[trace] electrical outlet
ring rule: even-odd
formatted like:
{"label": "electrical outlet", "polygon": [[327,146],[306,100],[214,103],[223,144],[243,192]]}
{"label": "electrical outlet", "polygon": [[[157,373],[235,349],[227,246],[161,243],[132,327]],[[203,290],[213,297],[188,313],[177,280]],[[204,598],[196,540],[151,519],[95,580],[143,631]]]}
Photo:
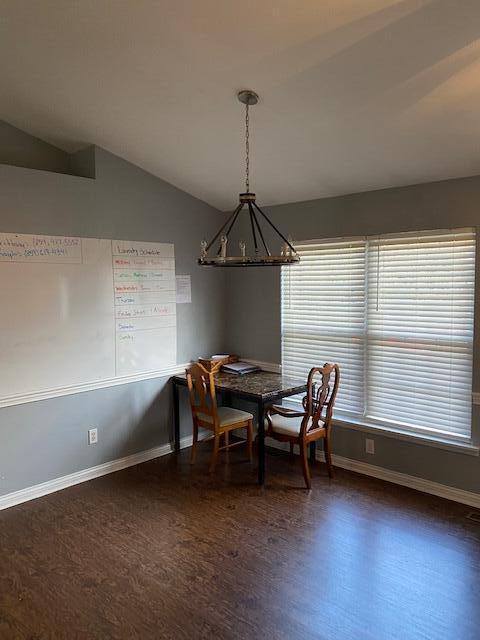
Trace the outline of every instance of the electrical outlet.
{"label": "electrical outlet", "polygon": [[375,453],[375,443],[374,439],[365,438],[365,449],[367,454],[371,454],[374,455]]}
{"label": "electrical outlet", "polygon": [[90,445],[99,443],[98,442],[98,429],[96,428],[90,428],[88,432],[88,444]]}

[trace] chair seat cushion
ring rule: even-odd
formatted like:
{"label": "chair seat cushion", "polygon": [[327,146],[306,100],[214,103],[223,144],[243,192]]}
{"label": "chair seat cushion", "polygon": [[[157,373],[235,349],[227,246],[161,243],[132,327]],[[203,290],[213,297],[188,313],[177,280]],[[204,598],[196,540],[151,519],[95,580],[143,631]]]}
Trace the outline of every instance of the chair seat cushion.
{"label": "chair seat cushion", "polygon": [[[274,432],[282,435],[293,436],[299,436],[302,422],[302,417],[286,417],[276,414],[271,415],[272,429]],[[309,428],[312,422],[312,418],[309,418],[308,427]],[[269,425],[267,420],[265,420],[265,428],[267,429]],[[323,422],[319,420],[319,425],[323,426]]]}
{"label": "chair seat cushion", "polygon": [[[225,426],[239,422],[251,420],[253,419],[253,415],[245,411],[229,407],[222,407],[217,408],[220,427]],[[205,422],[213,423],[213,417],[208,415],[199,413],[197,417]]]}

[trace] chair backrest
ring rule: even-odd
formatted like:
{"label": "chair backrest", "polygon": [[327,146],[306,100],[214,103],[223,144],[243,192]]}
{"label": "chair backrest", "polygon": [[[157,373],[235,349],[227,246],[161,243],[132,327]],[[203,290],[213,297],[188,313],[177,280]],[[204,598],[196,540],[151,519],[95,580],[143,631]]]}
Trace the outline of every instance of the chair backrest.
{"label": "chair backrest", "polygon": [[189,367],[186,371],[187,382],[192,415],[195,419],[200,414],[203,416],[211,416],[213,424],[218,425],[218,417],[214,377],[213,373],[208,371],[200,363],[195,363]]}
{"label": "chair backrest", "polygon": [[330,427],[332,415],[340,378],[340,372],[337,364],[324,363],[323,367],[315,367],[310,370],[307,383],[307,395],[304,399],[304,408],[307,413],[302,426],[306,432],[322,426],[319,421],[324,422],[323,426],[328,429]]}

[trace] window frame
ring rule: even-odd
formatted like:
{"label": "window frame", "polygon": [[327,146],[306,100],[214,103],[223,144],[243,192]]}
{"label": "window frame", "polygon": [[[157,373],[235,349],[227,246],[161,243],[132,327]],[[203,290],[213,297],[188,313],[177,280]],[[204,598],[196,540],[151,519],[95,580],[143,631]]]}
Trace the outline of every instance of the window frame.
{"label": "window frame", "polygon": [[[363,431],[367,433],[377,433],[403,440],[414,441],[421,444],[428,444],[445,449],[460,451],[474,455],[479,455],[480,449],[474,441],[473,411],[475,402],[475,394],[473,390],[475,351],[476,320],[475,311],[477,283],[476,278],[476,266],[478,262],[477,243],[477,227],[472,226],[447,229],[426,229],[411,231],[376,234],[361,236],[346,236],[312,239],[302,241],[298,240],[293,244],[302,246],[315,245],[322,245],[364,241],[365,260],[364,285],[365,289],[364,308],[365,325],[363,345],[364,351],[365,373],[367,375],[368,359],[368,331],[367,322],[369,298],[368,293],[368,256],[369,252],[368,243],[370,239],[374,241],[385,238],[413,238],[423,234],[461,233],[466,231],[474,233],[474,252],[473,313],[473,334],[469,343],[472,362],[469,397],[470,405],[470,427],[469,434],[459,434],[426,427],[419,427],[385,419],[378,419],[366,416],[367,402],[364,403],[363,414],[335,411],[334,423],[343,427]],[[281,278],[281,309],[281,346],[282,368],[284,370],[284,324],[283,320],[284,308],[284,291],[283,280],[290,267],[282,267]],[[301,398],[290,398],[284,402],[293,406],[298,406]],[[368,390],[365,382],[364,394],[368,396]]]}

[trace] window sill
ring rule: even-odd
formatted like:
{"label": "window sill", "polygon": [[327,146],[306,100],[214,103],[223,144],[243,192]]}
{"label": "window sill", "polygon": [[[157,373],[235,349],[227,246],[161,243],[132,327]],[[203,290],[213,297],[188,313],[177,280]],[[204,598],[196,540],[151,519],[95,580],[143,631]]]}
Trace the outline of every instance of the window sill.
{"label": "window sill", "polygon": [[[456,441],[430,435],[423,435],[417,434],[388,425],[377,425],[371,424],[357,420],[349,420],[343,417],[341,418],[333,419],[333,425],[343,428],[367,433],[380,435],[421,445],[429,446],[457,453],[461,453],[474,456],[479,456],[480,452],[480,447],[468,441],[464,442]],[[295,402],[289,402],[293,406],[299,407]],[[288,405],[288,400],[283,402]]]}

